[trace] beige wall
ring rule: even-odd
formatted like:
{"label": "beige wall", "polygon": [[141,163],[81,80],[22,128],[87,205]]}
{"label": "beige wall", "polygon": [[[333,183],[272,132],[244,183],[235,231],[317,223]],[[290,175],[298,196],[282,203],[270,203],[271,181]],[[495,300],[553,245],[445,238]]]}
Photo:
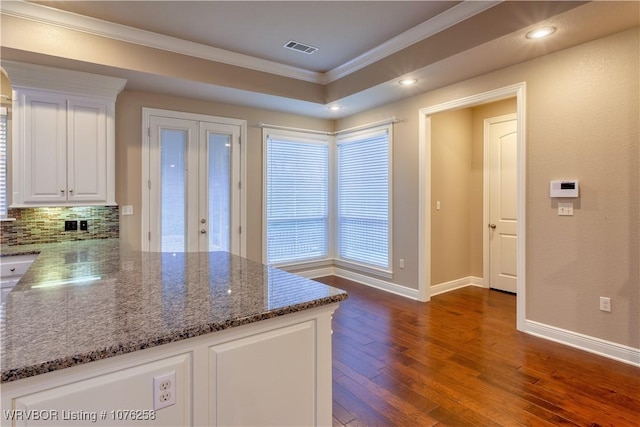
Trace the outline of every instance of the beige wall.
{"label": "beige wall", "polygon": [[262,130],[256,126],[260,122],[311,129],[333,131],[331,121],[303,117],[263,110],[167,96],[142,92],[124,91],[118,96],[116,105],[116,202],[120,205],[134,205],[134,215],[121,217],[121,238],[135,248],[139,248],[141,244],[141,218],[140,214],[142,186],[142,108],[147,107],[241,119],[247,120],[247,181],[246,185],[247,195],[247,252],[247,258],[262,262]]}
{"label": "beige wall", "polygon": [[[484,75],[337,121],[336,128],[341,129],[378,120],[382,117],[395,116],[402,121],[394,126],[394,282],[417,288],[418,216],[418,110],[520,82],[526,82],[526,166],[526,289],[527,319],[637,348],[640,347],[640,263],[639,244],[640,176],[639,132],[640,102],[639,32],[637,28]],[[549,180],[575,177],[580,180],[581,196],[576,202],[574,217],[558,217],[556,202],[549,197]],[[600,312],[598,306],[598,296],[612,297],[612,313]],[[396,264],[397,258],[406,258],[406,269],[399,270]]]}
{"label": "beige wall", "polygon": [[[472,113],[470,108],[434,114],[431,118],[431,194],[432,200],[431,213],[431,286],[470,276],[470,200],[472,141]],[[440,201],[440,209],[435,205]]]}

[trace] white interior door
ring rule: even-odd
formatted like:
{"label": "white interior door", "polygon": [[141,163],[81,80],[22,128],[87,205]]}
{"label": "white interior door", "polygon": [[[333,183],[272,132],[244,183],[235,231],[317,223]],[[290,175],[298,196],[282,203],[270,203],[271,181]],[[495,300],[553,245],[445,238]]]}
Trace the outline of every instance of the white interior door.
{"label": "white interior door", "polygon": [[516,255],[517,241],[517,122],[515,113],[485,120],[485,144],[487,144],[487,162],[489,182],[489,221],[488,225],[489,241],[489,287],[509,292],[515,293],[517,289],[517,259]]}
{"label": "white interior door", "polygon": [[240,199],[239,195],[240,171],[240,126],[160,116],[149,116],[149,214],[148,250],[167,252],[227,251],[240,254]]}

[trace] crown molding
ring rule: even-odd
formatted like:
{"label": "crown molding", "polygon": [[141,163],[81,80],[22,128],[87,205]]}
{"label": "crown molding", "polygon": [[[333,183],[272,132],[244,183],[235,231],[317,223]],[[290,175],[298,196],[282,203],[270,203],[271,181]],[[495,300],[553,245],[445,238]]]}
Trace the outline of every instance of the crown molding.
{"label": "crown molding", "polygon": [[455,6],[343,64],[325,73],[321,73],[254,57],[194,42],[131,27],[23,1],[2,2],[0,12],[6,15],[103,37],[199,58],[203,59],[304,81],[321,84],[327,84],[344,77],[431,36],[501,3],[504,0],[488,1],[477,1],[467,0]]}
{"label": "crown molding", "polygon": [[3,60],[1,65],[6,71],[11,81],[12,88],[36,89],[57,92],[71,93],[76,95],[97,96],[110,99],[115,101],[116,97],[125,87],[127,80],[119,78],[88,73],[72,70],[64,70],[46,66]]}
{"label": "crown molding", "polygon": [[322,77],[320,73],[245,55],[214,47],[148,31],[135,28],[45,6],[21,1],[2,2],[0,12],[5,15],[19,18],[103,37],[208,60],[296,79],[320,84]]}
{"label": "crown molding", "polygon": [[327,84],[342,78],[429,37],[434,35],[467,19],[493,7],[503,2],[503,0],[491,1],[476,1],[466,0],[457,5],[422,23],[345,63],[323,74],[322,84]]}

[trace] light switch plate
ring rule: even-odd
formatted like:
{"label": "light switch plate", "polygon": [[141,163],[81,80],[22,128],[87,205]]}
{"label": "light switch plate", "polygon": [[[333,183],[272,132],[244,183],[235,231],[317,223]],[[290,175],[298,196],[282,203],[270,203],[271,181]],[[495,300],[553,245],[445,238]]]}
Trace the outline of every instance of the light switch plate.
{"label": "light switch plate", "polygon": [[122,215],[133,215],[133,205],[125,205],[123,206],[122,207]]}
{"label": "light switch plate", "polygon": [[573,216],[573,203],[558,203],[558,215],[561,216]]}

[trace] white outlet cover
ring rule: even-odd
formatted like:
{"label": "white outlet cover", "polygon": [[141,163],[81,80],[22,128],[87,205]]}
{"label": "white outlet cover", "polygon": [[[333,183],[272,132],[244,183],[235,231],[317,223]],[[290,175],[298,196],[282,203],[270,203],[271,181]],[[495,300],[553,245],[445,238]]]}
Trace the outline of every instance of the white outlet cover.
{"label": "white outlet cover", "polygon": [[159,376],[153,377],[153,409],[156,410],[162,409],[166,407],[174,405],[176,402],[176,386],[175,371]]}
{"label": "white outlet cover", "polygon": [[567,203],[558,203],[558,215],[561,216],[573,216],[574,212],[573,211],[573,203],[569,202]]}

